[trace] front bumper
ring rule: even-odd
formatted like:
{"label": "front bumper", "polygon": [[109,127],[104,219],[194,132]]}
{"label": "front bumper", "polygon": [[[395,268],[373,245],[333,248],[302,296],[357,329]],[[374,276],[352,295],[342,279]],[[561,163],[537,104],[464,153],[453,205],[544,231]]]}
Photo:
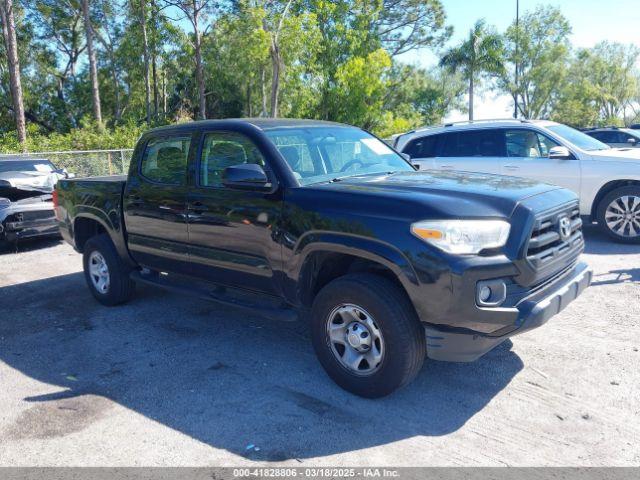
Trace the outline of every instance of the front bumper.
{"label": "front bumper", "polygon": [[507,339],[511,337],[542,325],[576,299],[591,282],[593,273],[591,269],[584,263],[579,263],[544,288],[521,300],[518,304],[511,308],[495,308],[495,315],[504,315],[508,312],[515,317],[514,323],[489,334],[478,332],[470,332],[463,329],[447,329],[434,325],[425,325],[425,331],[427,339],[427,354],[430,359],[448,361],[469,362],[475,360]]}

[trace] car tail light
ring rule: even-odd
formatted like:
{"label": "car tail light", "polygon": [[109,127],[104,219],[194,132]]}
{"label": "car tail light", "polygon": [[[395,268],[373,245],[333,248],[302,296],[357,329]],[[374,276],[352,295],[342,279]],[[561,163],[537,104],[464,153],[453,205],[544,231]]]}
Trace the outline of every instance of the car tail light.
{"label": "car tail light", "polygon": [[55,209],[56,208],[57,208],[59,204],[58,193],[58,192],[55,188],[52,192],[52,201]]}

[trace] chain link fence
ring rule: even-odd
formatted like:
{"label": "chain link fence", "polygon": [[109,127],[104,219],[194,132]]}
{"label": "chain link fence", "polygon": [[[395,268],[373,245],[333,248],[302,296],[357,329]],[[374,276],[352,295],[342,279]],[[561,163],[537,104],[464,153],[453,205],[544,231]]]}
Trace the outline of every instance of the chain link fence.
{"label": "chain link fence", "polygon": [[21,153],[11,154],[0,154],[0,162],[3,158],[48,159],[58,168],[66,168],[69,173],[73,173],[78,177],[112,175],[118,175],[127,173],[133,150],[134,149],[116,149],[112,150],[61,151]]}

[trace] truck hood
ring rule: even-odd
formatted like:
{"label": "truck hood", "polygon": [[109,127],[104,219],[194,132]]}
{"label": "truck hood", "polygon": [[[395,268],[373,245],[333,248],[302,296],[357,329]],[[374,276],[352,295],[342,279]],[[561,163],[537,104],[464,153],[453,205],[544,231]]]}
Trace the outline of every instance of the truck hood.
{"label": "truck hood", "polygon": [[640,164],[640,148],[612,148],[612,149],[597,151],[592,151],[588,152],[592,159],[593,160],[615,161],[622,162],[627,162]]}
{"label": "truck hood", "polygon": [[[548,192],[564,189],[556,186],[516,177],[467,172],[416,171],[408,172],[347,177],[331,183],[311,186],[324,190],[338,191],[345,194],[368,197],[364,202],[371,209],[372,203],[379,199],[385,210],[399,206],[410,216],[423,214],[419,210],[428,209],[433,216],[442,215],[457,217],[485,217],[494,216],[509,217],[520,202],[528,198]],[[353,199],[347,207],[355,206]],[[401,212],[395,211],[399,216]]]}

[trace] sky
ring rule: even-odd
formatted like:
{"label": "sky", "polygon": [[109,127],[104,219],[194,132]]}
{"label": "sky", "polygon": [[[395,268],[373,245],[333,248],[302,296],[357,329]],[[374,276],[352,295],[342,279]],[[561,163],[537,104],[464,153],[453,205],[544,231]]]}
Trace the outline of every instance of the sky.
{"label": "sky", "polygon": [[[607,40],[613,42],[632,43],[640,47],[640,0],[520,0],[520,14],[534,9],[538,4],[557,6],[569,21],[573,30],[571,41],[574,47],[591,47],[600,41]],[[516,0],[442,0],[447,16],[447,22],[454,27],[454,34],[447,46],[455,45],[466,35],[476,21],[481,18],[486,19],[487,23],[495,26],[502,33],[516,17]],[[509,97],[487,93],[482,98],[476,97],[474,107],[475,119],[512,117],[513,107]],[[409,52],[401,57],[402,61],[426,67],[435,65],[437,61],[436,53],[426,50]],[[444,120],[449,121],[465,120],[468,116],[460,112],[453,112]]]}

